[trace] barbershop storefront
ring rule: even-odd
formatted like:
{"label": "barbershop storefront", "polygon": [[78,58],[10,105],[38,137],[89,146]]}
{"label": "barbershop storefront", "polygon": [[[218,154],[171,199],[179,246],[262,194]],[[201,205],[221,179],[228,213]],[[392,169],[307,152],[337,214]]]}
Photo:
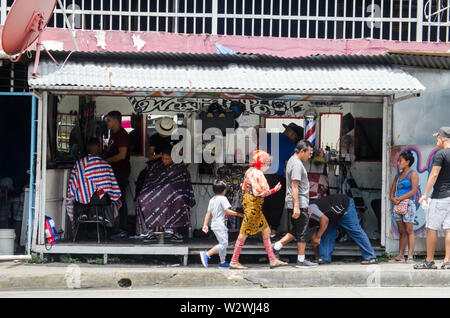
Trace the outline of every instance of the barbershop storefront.
{"label": "barbershop storefront", "polygon": [[[30,87],[38,97],[38,140],[37,147],[35,209],[31,250],[38,253],[87,254],[113,255],[118,254],[140,254],[153,255],[176,254],[186,256],[203,248],[195,234],[201,228],[208,201],[212,195],[211,185],[214,178],[221,177],[236,185],[232,175],[244,170],[248,164],[249,147],[243,147],[227,134],[236,129],[264,128],[269,132],[283,132],[283,126],[293,122],[304,129],[305,134],[312,135],[316,151],[313,159],[307,167],[315,185],[314,196],[329,193],[349,193],[360,200],[359,208],[363,227],[371,240],[377,244],[377,254],[383,253],[390,228],[390,212],[389,191],[392,180],[391,153],[393,134],[393,105],[399,101],[417,97],[425,88],[417,79],[399,67],[384,63],[381,59],[363,60],[358,57],[331,57],[284,58],[256,55],[241,55],[145,53],[74,52],[63,66],[57,66],[50,60],[42,59],[39,68],[40,77],[28,80]],[[138,131],[139,144],[130,159],[132,170],[130,179],[136,182],[148,159],[148,137],[155,133],[155,121],[163,116],[172,118],[178,125],[193,133],[201,122],[200,132],[212,127],[218,128],[224,137],[222,159],[212,163],[205,160],[204,155],[211,146],[211,138],[189,143],[188,155],[193,159],[200,154],[200,162],[193,160],[186,163],[191,176],[196,204],[191,211],[192,234],[179,244],[143,244],[137,241],[97,243],[98,241],[73,243],[64,203],[68,180],[74,162],[73,131],[81,117],[86,116],[93,120],[79,132],[84,137],[105,133],[101,117],[115,109],[123,114],[123,127],[129,132]],[[50,247],[45,244],[45,216],[51,217],[62,234],[61,241]],[[133,187],[130,187],[127,204],[130,217],[134,216]],[[346,254],[359,253],[358,247],[344,247],[336,253]],[[238,232],[239,221],[229,219],[230,232]],[[55,59],[64,61],[69,52],[54,52]],[[285,215],[281,221],[280,231],[287,230],[288,222]],[[260,249],[249,246],[244,252],[257,254]]]}

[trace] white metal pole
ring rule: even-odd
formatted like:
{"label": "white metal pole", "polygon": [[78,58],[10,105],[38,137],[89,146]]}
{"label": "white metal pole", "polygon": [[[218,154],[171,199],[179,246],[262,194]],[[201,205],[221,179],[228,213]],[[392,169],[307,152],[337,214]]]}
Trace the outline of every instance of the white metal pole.
{"label": "white metal pole", "polygon": [[0,12],[1,18],[1,25],[4,25],[5,23],[6,18],[7,14],[7,1],[5,0],[1,2],[1,8],[0,6],[1,14]]}
{"label": "white metal pole", "polygon": [[383,154],[382,171],[382,184],[381,227],[381,246],[386,246],[386,240],[388,233],[390,218],[390,207],[389,194],[390,190],[389,186],[390,182],[390,155],[392,144],[392,135],[393,113],[393,106],[388,101],[388,97],[383,97],[383,129],[382,150]]}
{"label": "white metal pole", "polygon": [[36,151],[37,149],[36,158],[36,177],[35,181],[36,185],[35,190],[35,202],[34,204],[35,208],[35,212],[33,220],[32,243],[32,250],[35,250],[38,235],[38,231],[42,231],[39,227],[39,222],[41,211],[42,211],[40,203],[41,199],[41,187],[42,181],[41,177],[42,147],[42,119],[43,115],[42,112],[43,108],[43,104],[42,95],[38,96],[38,115],[37,122],[38,120],[37,131],[37,135],[36,142],[37,140]]}
{"label": "white metal pole", "polygon": [[41,198],[40,207],[41,205],[40,221],[39,225],[41,229],[39,237],[39,244],[45,244],[45,234],[44,230],[45,226],[46,197],[46,182],[47,168],[46,170],[47,164],[47,125],[48,117],[47,119],[48,107],[48,92],[44,91],[42,95],[43,101],[42,106],[42,141],[41,145],[42,149],[41,152],[42,160],[41,165],[42,171],[41,175],[42,177],[41,194]]}
{"label": "white metal pole", "polygon": [[[217,0],[213,0],[212,3],[212,35],[217,35],[218,21],[218,2]],[[195,31],[194,32],[195,34]]]}

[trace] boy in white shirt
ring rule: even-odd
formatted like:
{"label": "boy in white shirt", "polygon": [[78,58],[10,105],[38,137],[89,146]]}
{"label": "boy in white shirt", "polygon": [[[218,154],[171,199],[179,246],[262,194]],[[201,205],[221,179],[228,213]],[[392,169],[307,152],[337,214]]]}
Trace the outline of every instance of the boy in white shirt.
{"label": "boy in white shirt", "polygon": [[200,252],[201,261],[204,266],[207,267],[211,256],[215,254],[219,254],[220,260],[220,267],[227,268],[229,267],[229,263],[225,260],[228,243],[228,230],[225,224],[225,214],[243,217],[243,214],[235,212],[230,209],[231,206],[228,200],[225,196],[226,192],[226,182],[217,179],[213,184],[213,191],[215,196],[210,199],[207,212],[205,216],[204,223],[202,230],[204,233],[208,233],[208,224],[211,217],[212,217],[211,224],[211,229],[214,233],[219,243],[219,244],[209,250]]}

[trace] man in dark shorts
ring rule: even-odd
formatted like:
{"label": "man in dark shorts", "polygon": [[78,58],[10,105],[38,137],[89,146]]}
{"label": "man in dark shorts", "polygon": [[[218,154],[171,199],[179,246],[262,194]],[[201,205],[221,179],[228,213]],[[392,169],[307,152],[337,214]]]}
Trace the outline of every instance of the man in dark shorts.
{"label": "man in dark shorts", "polygon": [[308,235],[315,250],[317,260],[319,264],[326,264],[331,263],[332,255],[334,248],[338,228],[342,227],[350,238],[360,247],[363,259],[361,264],[377,264],[375,252],[364,230],[361,228],[353,199],[341,194],[334,194],[310,202],[309,208],[310,216]]}
{"label": "man in dark shorts", "polygon": [[[274,187],[279,183],[282,185],[281,190],[274,194],[265,198],[263,205],[263,213],[271,229],[271,239],[274,239],[277,233],[277,229],[279,226],[285,204],[286,189],[285,168],[286,163],[293,154],[297,142],[303,138],[303,128],[291,122],[289,125],[283,125],[286,130],[282,133],[271,133],[267,134],[267,152],[271,154],[272,159],[272,163],[269,169],[265,174],[268,183],[270,188]],[[272,142],[272,134],[275,138]]]}
{"label": "man in dark shorts", "polygon": [[112,111],[107,114],[107,126],[111,133],[106,154],[106,160],[111,166],[113,170],[122,194],[121,198],[122,206],[119,211],[119,224],[114,226],[114,232],[117,233],[110,238],[112,239],[122,239],[127,237],[127,219],[128,213],[126,201],[126,192],[129,181],[130,171],[131,173],[130,158],[130,139],[128,134],[122,126],[122,117],[120,111]]}
{"label": "man in dark shorts", "polygon": [[434,253],[438,238],[438,230],[444,229],[445,233],[445,256],[441,268],[444,269],[450,269],[450,127],[441,127],[438,132],[433,135],[437,137],[437,145],[439,149],[434,156],[433,160],[432,169],[428,179],[426,189],[424,195],[420,198],[419,203],[425,202],[428,203],[428,196],[433,188],[433,190],[426,217],[427,236],[426,240],[427,258],[421,263],[413,265],[415,269],[437,269],[434,260]]}
{"label": "man in dark shorts", "polygon": [[297,240],[298,255],[296,267],[301,268],[313,267],[319,265],[305,259],[305,251],[307,239],[307,234],[309,219],[308,209],[309,201],[309,183],[306,170],[303,164],[307,162],[311,157],[312,153],[312,146],[308,141],[302,140],[297,144],[293,154],[289,160],[286,167],[286,204],[288,212],[291,217],[292,226],[290,232],[286,234],[283,238],[275,243],[273,247],[275,255],[279,258],[279,254],[282,247],[295,239]]}

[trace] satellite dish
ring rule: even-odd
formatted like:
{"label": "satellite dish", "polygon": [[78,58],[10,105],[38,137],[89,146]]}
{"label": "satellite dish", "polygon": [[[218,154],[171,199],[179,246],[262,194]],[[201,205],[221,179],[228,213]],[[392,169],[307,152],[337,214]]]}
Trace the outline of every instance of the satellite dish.
{"label": "satellite dish", "polygon": [[[32,45],[37,39],[35,67],[31,76],[36,78],[37,72],[37,66],[39,61],[41,44],[40,38],[44,29],[48,23],[52,15],[56,5],[57,0],[15,0],[6,19],[2,34],[2,46],[5,53],[11,56],[18,54],[20,55],[15,59],[9,58],[14,62],[19,61],[24,51]],[[57,62],[52,58],[55,63]]]}

